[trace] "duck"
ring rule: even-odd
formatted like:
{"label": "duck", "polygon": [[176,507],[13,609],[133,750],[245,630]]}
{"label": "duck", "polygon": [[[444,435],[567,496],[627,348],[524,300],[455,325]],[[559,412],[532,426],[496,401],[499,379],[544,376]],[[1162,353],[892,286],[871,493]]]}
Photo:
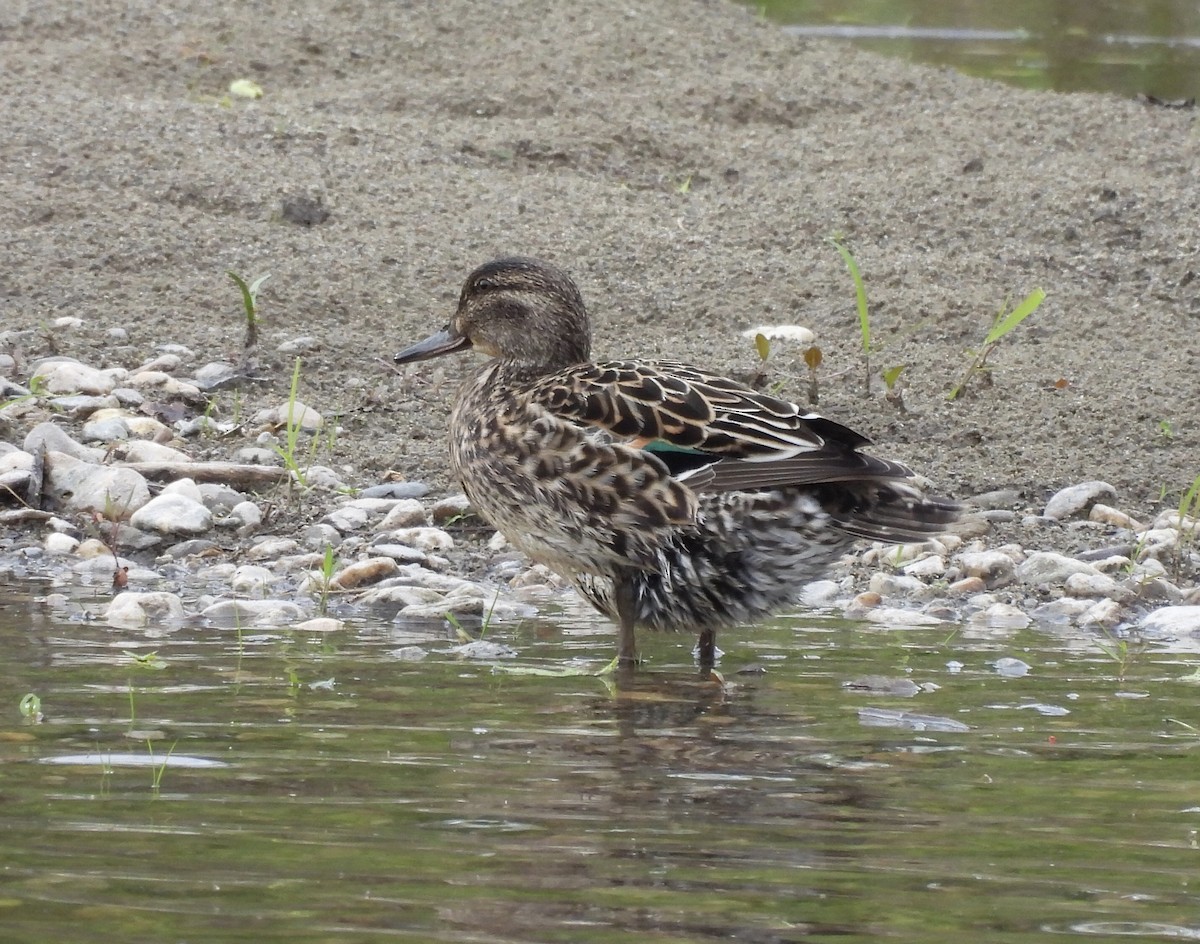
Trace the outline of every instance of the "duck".
{"label": "duck", "polygon": [[450,462],[473,509],[527,556],[556,572],[618,629],[617,664],[628,668],[638,664],[637,631],[694,631],[700,665],[711,669],[717,656],[716,634],[797,606],[802,589],[860,542],[917,543],[948,529],[960,514],[956,502],[927,495],[908,465],[865,452],[868,438],[844,425],[719,374],[671,360],[592,360],[589,313],[575,281],[553,263],[511,256],[482,264],[466,277],[455,312],[443,329],[394,355],[397,365],[473,350],[488,359],[466,373],[450,414]]}

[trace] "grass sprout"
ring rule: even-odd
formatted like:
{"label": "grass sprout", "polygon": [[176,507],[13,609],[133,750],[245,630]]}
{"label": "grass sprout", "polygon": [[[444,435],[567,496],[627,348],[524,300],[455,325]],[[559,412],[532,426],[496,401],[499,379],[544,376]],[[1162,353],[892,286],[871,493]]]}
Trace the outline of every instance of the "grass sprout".
{"label": "grass sprout", "polygon": [[841,256],[851,276],[855,289],[856,304],[864,362],[864,394],[870,397],[870,356],[873,350],[869,312],[869,306],[865,284],[859,267],[853,255],[839,235],[827,237]]}
{"label": "grass sprout", "polygon": [[961,379],[949,392],[948,399],[954,400],[960,397],[976,374],[986,368],[987,359],[996,346],[1028,317],[1034,313],[1046,298],[1046,293],[1039,288],[1033,291],[1011,311],[1005,312],[1003,306],[996,317],[979,350],[973,353],[973,359]]}

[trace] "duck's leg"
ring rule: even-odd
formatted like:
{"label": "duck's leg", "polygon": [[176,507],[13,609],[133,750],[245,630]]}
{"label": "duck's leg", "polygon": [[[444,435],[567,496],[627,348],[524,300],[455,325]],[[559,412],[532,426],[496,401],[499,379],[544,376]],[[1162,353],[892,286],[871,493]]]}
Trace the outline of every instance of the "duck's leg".
{"label": "duck's leg", "polygon": [[699,666],[703,673],[713,668],[715,661],[715,630],[706,628],[700,631],[697,643]]}
{"label": "duck's leg", "polygon": [[638,663],[635,634],[636,604],[636,595],[633,581],[621,574],[613,578],[613,591],[619,626],[619,642],[618,655],[619,665],[624,668],[631,668]]}

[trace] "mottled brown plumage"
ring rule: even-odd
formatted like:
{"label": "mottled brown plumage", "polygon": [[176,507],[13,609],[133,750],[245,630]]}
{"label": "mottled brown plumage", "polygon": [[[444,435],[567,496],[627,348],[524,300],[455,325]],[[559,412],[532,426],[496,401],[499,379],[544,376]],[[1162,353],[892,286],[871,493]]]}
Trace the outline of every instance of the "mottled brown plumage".
{"label": "mottled brown plumage", "polygon": [[451,459],[472,505],[519,549],[571,580],[585,598],[620,624],[622,662],[635,661],[635,627],[700,630],[701,660],[711,664],[716,629],[760,617],[792,603],[803,584],[816,578],[858,538],[895,542],[918,540],[944,529],[957,516],[957,505],[922,495],[906,466],[859,451],[869,440],[847,427],[718,375],[675,362],[590,362],[590,324],[581,296],[571,279],[552,265],[514,257],[487,263],[468,276],[453,318],[444,330],[395,356],[405,363],[472,347],[492,357],[468,377],[456,401],[451,420]]}

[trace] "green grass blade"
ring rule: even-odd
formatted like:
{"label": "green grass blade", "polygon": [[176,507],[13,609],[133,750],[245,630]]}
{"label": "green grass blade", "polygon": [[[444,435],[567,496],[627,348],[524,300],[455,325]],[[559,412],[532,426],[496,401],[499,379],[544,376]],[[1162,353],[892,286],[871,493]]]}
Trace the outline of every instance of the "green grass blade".
{"label": "green grass blade", "polygon": [[1046,298],[1046,293],[1039,288],[1033,291],[1017,306],[1010,312],[997,320],[985,338],[985,345],[997,342],[1014,329],[1038,308]]}
{"label": "green grass blade", "polygon": [[242,277],[232,271],[227,271],[227,275],[233,280],[241,292],[244,309],[248,322],[253,322],[255,318],[255,303],[254,294],[251,288]]}
{"label": "green grass blade", "polygon": [[849,250],[838,237],[834,236],[828,239],[839,253],[847,267],[855,286],[857,310],[864,354],[870,354],[871,348],[871,338],[868,302],[865,285],[859,268],[853,256]]}

